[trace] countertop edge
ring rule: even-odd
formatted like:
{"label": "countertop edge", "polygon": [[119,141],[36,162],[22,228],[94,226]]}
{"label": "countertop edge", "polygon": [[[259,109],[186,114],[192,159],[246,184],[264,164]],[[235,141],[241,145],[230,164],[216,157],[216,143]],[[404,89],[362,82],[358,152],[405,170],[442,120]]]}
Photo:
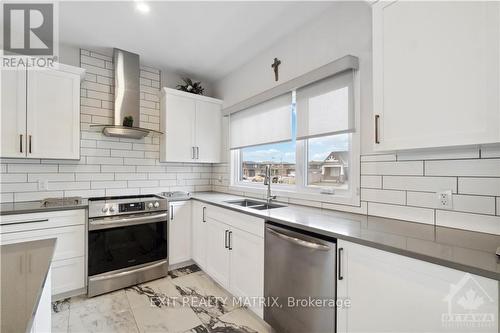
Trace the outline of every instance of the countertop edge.
{"label": "countertop edge", "polygon": [[[489,278],[500,281],[500,273],[497,273],[468,265],[450,261],[446,259],[422,254],[367,240],[327,231],[322,229],[314,228],[298,223],[263,215],[257,212],[253,212],[242,209],[237,206],[231,206],[223,204],[215,200],[210,200],[197,197],[195,193],[191,199],[202,202],[241,213],[264,219],[264,220],[290,227],[314,233],[333,238],[340,239],[392,253],[435,264]],[[363,215],[351,213],[355,215],[365,216],[367,215]],[[306,207],[309,208],[314,209],[314,207]]]}
{"label": "countertop edge", "polygon": [[39,306],[44,287],[47,281],[48,274],[51,269],[51,263],[54,256],[56,246],[57,242],[57,238],[46,238],[48,239],[43,239],[43,241],[51,241],[52,243],[52,249],[51,254],[49,260],[49,264],[44,276],[42,283],[38,291],[37,295],[36,300],[34,303],[33,308],[31,311],[31,316],[26,326],[26,333],[30,333],[31,331],[35,316]]}
{"label": "countertop edge", "polygon": [[56,211],[73,210],[82,209],[86,209],[88,208],[88,204],[81,204],[77,205],[59,206],[49,207],[31,208],[14,210],[16,209],[10,210],[0,210],[0,216],[14,215],[21,214],[38,213]]}

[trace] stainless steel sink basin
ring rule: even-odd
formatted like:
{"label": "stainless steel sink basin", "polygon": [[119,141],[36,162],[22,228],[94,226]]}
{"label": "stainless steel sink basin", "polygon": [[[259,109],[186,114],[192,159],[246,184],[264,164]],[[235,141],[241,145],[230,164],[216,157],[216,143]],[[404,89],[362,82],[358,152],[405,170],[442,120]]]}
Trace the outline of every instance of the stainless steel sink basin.
{"label": "stainless steel sink basin", "polygon": [[226,201],[226,203],[243,207],[247,207],[252,209],[261,210],[265,210],[269,209],[285,207],[284,205],[274,204],[270,204],[260,201],[253,200],[249,199],[241,199],[243,200],[238,200]]}

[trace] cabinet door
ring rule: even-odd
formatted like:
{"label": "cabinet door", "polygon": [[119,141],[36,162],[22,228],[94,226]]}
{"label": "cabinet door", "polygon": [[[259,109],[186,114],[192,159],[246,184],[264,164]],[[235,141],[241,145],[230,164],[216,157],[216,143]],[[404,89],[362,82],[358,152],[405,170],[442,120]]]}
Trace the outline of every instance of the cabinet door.
{"label": "cabinet door", "polygon": [[[246,297],[264,296],[264,239],[247,232],[236,229],[231,229],[230,240],[230,246],[231,250],[230,259],[230,289],[234,296]],[[263,316],[263,307],[251,307],[251,309],[261,317]]]}
{"label": "cabinet door", "polygon": [[197,152],[196,161],[198,162],[211,163],[217,163],[221,161],[221,133],[222,129],[221,108],[220,104],[203,101],[196,101],[196,112],[195,131]]}
{"label": "cabinet door", "polygon": [[22,69],[12,70],[0,70],[1,82],[1,110],[0,114],[1,120],[0,124],[1,128],[1,157],[26,157],[26,70]]}
{"label": "cabinet door", "polygon": [[206,258],[207,254],[206,245],[206,241],[207,237],[206,232],[206,225],[205,212],[207,208],[204,203],[194,201],[192,204],[192,255],[193,259],[200,267],[204,269],[206,265]]}
{"label": "cabinet door", "polygon": [[50,69],[28,70],[27,111],[27,145],[28,157],[39,158],[80,159],[80,76],[72,73]]}
{"label": "cabinet door", "polygon": [[379,142],[374,145],[376,150],[390,150],[480,144],[500,141],[500,81],[500,3],[483,1],[472,2],[444,1],[381,1],[373,5],[373,56],[374,118],[378,116]]}
{"label": "cabinet door", "polygon": [[182,202],[174,202],[170,204],[169,235],[169,265],[171,265],[186,261],[191,259],[191,201],[184,201]]}
{"label": "cabinet door", "polygon": [[480,330],[486,332],[498,332],[498,281],[465,273],[460,271],[352,243],[338,240],[340,270],[337,274],[337,299],[349,299],[350,307],[338,309],[337,332],[436,332],[467,331],[467,327],[459,329],[452,325],[460,325],[465,323],[446,321],[456,315],[465,314],[491,314],[495,317],[491,327],[481,327]]}
{"label": "cabinet door", "polygon": [[206,247],[207,251],[206,268],[207,273],[224,287],[229,288],[229,253],[230,255],[227,245],[227,238],[230,227],[213,219],[207,218],[206,229],[207,244]]}
{"label": "cabinet door", "polygon": [[196,108],[195,101],[192,99],[167,93],[163,99],[161,117],[161,124],[163,133],[161,143],[161,160],[165,162],[192,162],[194,159],[194,127]]}

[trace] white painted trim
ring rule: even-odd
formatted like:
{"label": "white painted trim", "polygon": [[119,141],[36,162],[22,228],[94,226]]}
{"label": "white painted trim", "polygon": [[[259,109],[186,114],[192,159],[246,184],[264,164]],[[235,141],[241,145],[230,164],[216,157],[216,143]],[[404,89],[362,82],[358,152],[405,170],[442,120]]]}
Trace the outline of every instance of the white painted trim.
{"label": "white painted trim", "polygon": [[214,103],[222,105],[223,104],[223,100],[218,99],[201,95],[190,93],[179,90],[166,87],[162,87],[164,88],[161,88],[161,96],[165,96],[167,93],[170,94],[188,98],[196,100]]}

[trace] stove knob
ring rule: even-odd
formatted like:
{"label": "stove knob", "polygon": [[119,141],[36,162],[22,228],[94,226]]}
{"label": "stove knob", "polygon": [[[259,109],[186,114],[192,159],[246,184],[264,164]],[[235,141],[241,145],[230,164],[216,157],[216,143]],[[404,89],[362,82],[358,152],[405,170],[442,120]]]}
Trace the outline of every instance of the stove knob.
{"label": "stove knob", "polygon": [[153,203],[151,202],[150,201],[147,205],[148,209],[152,209],[153,207]]}
{"label": "stove knob", "polygon": [[111,213],[115,211],[114,207],[112,206],[110,206],[109,211],[110,213],[111,211]]}
{"label": "stove knob", "polygon": [[154,205],[155,208],[158,208],[160,206],[159,202],[155,202]]}
{"label": "stove knob", "polygon": [[109,212],[108,211],[108,206],[107,208],[106,206],[102,208],[102,212],[105,213]]}

